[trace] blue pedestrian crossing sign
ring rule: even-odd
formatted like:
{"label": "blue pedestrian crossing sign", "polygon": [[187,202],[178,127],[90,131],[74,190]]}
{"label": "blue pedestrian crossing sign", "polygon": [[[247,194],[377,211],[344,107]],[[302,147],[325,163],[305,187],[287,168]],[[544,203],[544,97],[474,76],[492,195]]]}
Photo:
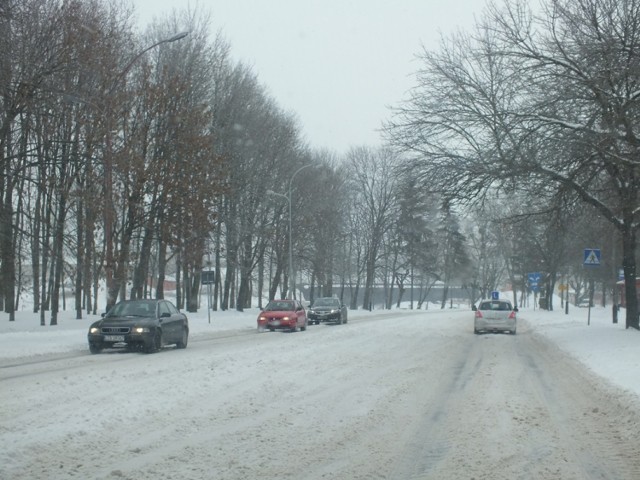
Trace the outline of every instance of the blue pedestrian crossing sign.
{"label": "blue pedestrian crossing sign", "polygon": [[492,290],[491,295],[492,300],[499,300],[499,292],[497,291],[493,291]]}
{"label": "blue pedestrian crossing sign", "polygon": [[584,257],[583,266],[601,266],[601,253],[600,249],[590,248],[584,249]]}

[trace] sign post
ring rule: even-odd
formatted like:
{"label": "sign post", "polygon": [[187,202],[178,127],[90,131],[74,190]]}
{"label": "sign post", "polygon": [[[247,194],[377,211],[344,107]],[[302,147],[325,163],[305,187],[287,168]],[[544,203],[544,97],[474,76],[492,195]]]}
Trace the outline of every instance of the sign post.
{"label": "sign post", "polygon": [[211,286],[215,281],[215,270],[210,270],[208,271],[201,271],[201,281],[202,285],[207,285],[208,322],[210,325],[211,321]]}
{"label": "sign post", "polygon": [[527,276],[528,280],[528,284],[531,289],[534,293],[534,311],[537,303],[537,294],[539,291],[539,283],[541,279],[541,272],[534,272],[532,273],[528,273]]}
{"label": "sign post", "polygon": [[[584,248],[583,265],[585,267],[599,267],[601,264],[601,250],[596,248]],[[588,307],[588,325],[590,325],[590,319],[591,305],[593,301],[594,292],[593,277],[591,275],[590,282],[589,304]]]}

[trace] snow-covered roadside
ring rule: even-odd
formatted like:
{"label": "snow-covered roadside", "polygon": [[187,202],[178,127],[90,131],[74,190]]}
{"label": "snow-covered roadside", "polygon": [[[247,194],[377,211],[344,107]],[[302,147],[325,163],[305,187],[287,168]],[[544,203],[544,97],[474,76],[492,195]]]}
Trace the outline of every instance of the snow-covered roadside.
{"label": "snow-covered roadside", "polygon": [[625,328],[624,310],[618,313],[618,324],[613,324],[611,308],[596,307],[591,309],[591,315],[589,320],[588,309],[571,306],[569,316],[559,309],[553,312],[541,311],[523,311],[521,317],[527,319],[534,332],[550,339],[561,349],[567,352],[598,375],[607,379],[614,385],[640,397],[640,331]]}
{"label": "snow-covered roadside", "polygon": [[[588,309],[571,307],[568,316],[559,308],[552,312],[522,308],[519,316],[522,322],[527,324],[529,331],[546,337],[598,375],[607,379],[614,385],[640,397],[640,332],[625,329],[624,312],[620,312],[619,324],[613,324],[611,308],[591,308],[591,318],[588,326]],[[58,326],[40,326],[39,316],[27,311],[16,312],[16,322],[10,322],[5,318],[0,319],[0,361],[6,361],[13,358],[87,350],[86,333],[89,326],[98,317],[92,316],[77,321],[73,312],[60,313]],[[192,338],[226,330],[255,330],[258,309],[254,308],[244,311],[211,312],[210,318],[205,310],[189,316]],[[364,311],[349,311],[350,318],[389,313],[384,310]],[[437,315],[437,307],[431,306],[431,313]],[[469,309],[469,328],[471,328],[472,314]]]}

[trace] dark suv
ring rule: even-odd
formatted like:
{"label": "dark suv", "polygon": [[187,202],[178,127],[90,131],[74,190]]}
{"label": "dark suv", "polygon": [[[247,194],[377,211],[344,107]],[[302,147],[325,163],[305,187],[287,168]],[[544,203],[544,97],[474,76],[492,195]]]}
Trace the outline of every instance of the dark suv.
{"label": "dark suv", "polygon": [[347,323],[347,308],[342,304],[338,298],[328,297],[321,298],[317,298],[309,309],[308,316],[309,323],[319,324],[321,322],[331,322],[339,324]]}

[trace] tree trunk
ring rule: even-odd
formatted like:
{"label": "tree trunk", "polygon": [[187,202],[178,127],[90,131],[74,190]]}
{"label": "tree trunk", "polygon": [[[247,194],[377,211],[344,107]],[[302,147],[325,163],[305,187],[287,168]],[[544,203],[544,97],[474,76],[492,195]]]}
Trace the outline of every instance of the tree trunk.
{"label": "tree trunk", "polygon": [[153,241],[153,220],[149,219],[146,223],[144,230],[143,238],[140,250],[139,262],[134,271],[131,295],[131,299],[141,299],[144,295],[144,290],[149,274],[149,267],[151,255],[151,249]]}
{"label": "tree trunk", "polygon": [[82,319],[83,311],[83,307],[82,303],[83,297],[83,288],[85,283],[83,279],[85,270],[84,266],[85,258],[85,249],[84,235],[85,229],[84,202],[79,199],[77,207],[77,214],[76,243],[77,247],[76,256],[76,273],[74,294],[76,315],[76,319]]}
{"label": "tree trunk", "polygon": [[194,272],[189,278],[188,286],[188,290],[186,294],[187,312],[192,313],[197,312],[199,308],[198,295],[200,290],[201,280],[201,274],[198,272],[202,269],[199,269],[197,274]]}
{"label": "tree trunk", "polygon": [[4,306],[5,312],[9,313],[9,321],[15,321],[15,310],[14,306],[15,290],[15,255],[13,243],[12,224],[11,189],[8,189],[8,198],[5,198],[4,205],[0,205],[0,249],[1,255],[0,276],[0,280],[2,284],[2,293],[4,297]]}
{"label": "tree trunk", "polygon": [[221,304],[221,310],[225,311],[228,310],[230,301],[230,292],[232,287],[234,274],[234,267],[230,263],[228,257],[227,262],[227,267],[226,271],[224,284],[223,289],[223,294]]}
{"label": "tree trunk", "polygon": [[265,269],[264,260],[264,251],[263,254],[260,258],[258,262],[258,284],[257,288],[258,308],[261,309],[263,308],[263,300],[264,278],[264,267]]}
{"label": "tree trunk", "polygon": [[445,281],[445,283],[443,287],[443,292],[441,300],[441,309],[445,309],[446,308],[446,304],[448,297],[449,286],[448,281]]}
{"label": "tree trunk", "polygon": [[625,281],[626,317],[626,328],[640,329],[638,315],[638,304],[636,282],[636,260],[635,256],[636,242],[636,235],[631,223],[624,223],[628,226],[622,230],[623,252],[623,265]]}
{"label": "tree trunk", "polygon": [[166,258],[166,251],[167,247],[165,241],[160,241],[158,249],[158,275],[156,287],[156,299],[164,299],[164,287],[166,268],[167,259]]}
{"label": "tree trunk", "polygon": [[243,247],[241,254],[240,267],[239,271],[240,273],[240,283],[237,294],[236,303],[236,311],[243,312],[245,307],[250,306],[250,297],[251,293],[250,286],[250,278],[252,271],[252,258],[253,248],[251,238],[250,236],[244,236]]}
{"label": "tree trunk", "polygon": [[279,286],[280,280],[282,274],[282,270],[279,262],[276,262],[276,270],[273,276],[273,280],[270,286],[268,297],[269,301],[274,299],[276,296],[277,290]]}
{"label": "tree trunk", "polygon": [[350,303],[350,307],[348,307],[352,310],[357,310],[357,306],[360,287],[360,284],[359,279],[356,284],[352,289],[350,286],[350,292],[351,296]]}
{"label": "tree trunk", "polygon": [[182,284],[182,256],[180,252],[176,256],[176,270],[175,274],[176,282],[176,305],[178,309],[182,310],[184,307],[183,301]]}
{"label": "tree trunk", "polygon": [[[53,280],[51,298],[51,316],[50,325],[54,326],[58,324],[57,321],[59,310],[59,305],[62,275],[62,271],[64,267],[64,231],[66,216],[66,192],[63,187],[61,192],[59,201],[58,214],[56,219],[53,252],[54,262],[52,262],[53,272]],[[62,290],[64,296],[64,287]],[[64,183],[64,179],[60,181]]]}
{"label": "tree trunk", "polygon": [[365,288],[363,302],[363,309],[368,310],[372,310],[372,298],[373,288],[375,280],[375,260],[376,252],[372,249],[368,253],[367,258],[366,271],[365,284]]}
{"label": "tree trunk", "polygon": [[220,293],[221,281],[220,277],[221,267],[221,222],[217,222],[216,230],[215,251],[215,268],[214,289],[212,309],[216,312],[218,309],[218,304]]}

